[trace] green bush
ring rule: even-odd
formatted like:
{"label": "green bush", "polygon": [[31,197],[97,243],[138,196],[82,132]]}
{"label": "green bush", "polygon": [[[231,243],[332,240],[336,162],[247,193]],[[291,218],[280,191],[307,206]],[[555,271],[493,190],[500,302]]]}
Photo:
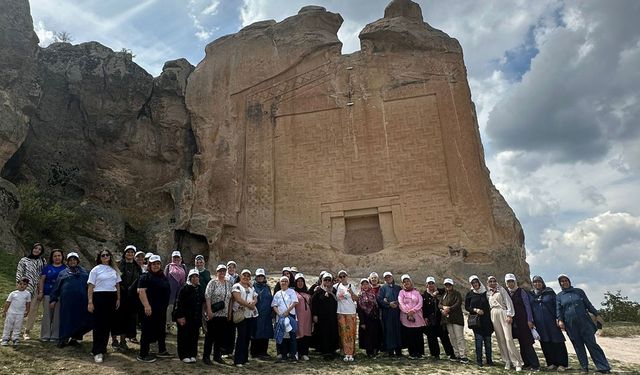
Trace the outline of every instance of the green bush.
{"label": "green bush", "polygon": [[631,322],[640,323],[640,303],[631,300],[626,296],[622,296],[619,289],[615,294],[608,291],[605,294],[605,300],[600,304],[604,307],[600,311],[605,321],[610,322]]}
{"label": "green bush", "polygon": [[52,196],[45,193],[40,190],[33,184],[18,185],[18,190],[21,202],[21,208],[20,217],[17,224],[17,230],[24,245],[28,248],[35,242],[54,242],[59,243],[68,238],[73,234],[73,229],[77,226],[81,219],[81,215],[73,209],[66,207],[61,204]]}

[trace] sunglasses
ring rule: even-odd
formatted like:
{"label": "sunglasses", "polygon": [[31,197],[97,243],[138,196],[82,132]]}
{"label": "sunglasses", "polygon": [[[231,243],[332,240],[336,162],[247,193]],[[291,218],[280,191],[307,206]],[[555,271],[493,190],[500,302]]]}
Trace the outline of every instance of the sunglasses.
{"label": "sunglasses", "polygon": [[102,254],[101,255],[102,258],[107,258],[111,256],[110,254],[104,253]]}

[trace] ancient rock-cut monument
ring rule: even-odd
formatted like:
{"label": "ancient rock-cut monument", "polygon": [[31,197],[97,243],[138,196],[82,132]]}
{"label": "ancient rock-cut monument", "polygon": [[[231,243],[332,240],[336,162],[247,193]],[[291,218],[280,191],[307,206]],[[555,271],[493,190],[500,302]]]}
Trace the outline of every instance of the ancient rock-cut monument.
{"label": "ancient rock-cut monument", "polygon": [[[65,246],[78,246],[88,254],[102,247],[118,247],[134,238],[143,238],[149,250],[165,256],[177,246],[190,260],[195,253],[207,254],[210,263],[234,258],[243,260],[242,267],[265,267],[272,272],[285,265],[295,265],[306,272],[344,268],[356,273],[390,270],[420,277],[431,274],[464,280],[471,272],[481,274],[512,272],[528,279],[522,229],[512,211],[489,179],[459,41],[425,23],[419,6],[408,0],[393,0],[385,10],[384,17],[366,26],[360,34],[361,51],[343,56],[337,33],[343,17],[318,6],[307,6],[286,20],[257,22],[207,45],[205,58],[194,69],[185,59],[167,62],[161,76],[153,78],[131,60],[131,56],[92,42],[76,45],[57,43],[36,52],[27,4],[12,8],[17,14],[7,19],[24,21],[21,27],[5,26],[6,35],[21,35],[24,66],[30,75],[22,74],[22,80],[0,80],[10,103],[24,103],[10,115],[30,120],[0,134],[13,136],[11,147],[3,147],[2,190],[15,196],[14,184],[33,182],[87,214],[90,219]],[[16,221],[17,203],[5,199],[8,213],[0,215],[12,225]]]}

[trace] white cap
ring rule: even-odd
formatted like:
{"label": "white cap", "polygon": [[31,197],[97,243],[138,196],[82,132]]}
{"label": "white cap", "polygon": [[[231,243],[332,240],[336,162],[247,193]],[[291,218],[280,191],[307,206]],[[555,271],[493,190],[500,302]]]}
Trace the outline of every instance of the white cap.
{"label": "white cap", "polygon": [[231,260],[227,262],[226,267],[228,267],[233,264],[235,266],[237,266],[236,262],[232,260]]}
{"label": "white cap", "polygon": [[222,270],[226,270],[226,266],[223,264],[219,264],[216,268],[216,272]]}
{"label": "white cap", "polygon": [[565,279],[570,280],[570,278],[565,274],[560,274],[559,276],[558,274],[557,280],[560,280],[562,278],[567,278]]}
{"label": "white cap", "polygon": [[473,282],[472,281],[477,279],[479,282],[479,277],[476,275],[471,275],[468,280],[469,280],[469,283]]}
{"label": "white cap", "polygon": [[365,282],[369,283],[369,280],[367,278],[363,278],[360,280],[360,284],[364,283]]}
{"label": "white cap", "polygon": [[280,277],[279,281],[283,281],[284,280],[289,281],[289,278],[287,276],[284,276]]}
{"label": "white cap", "polygon": [[322,279],[324,274],[328,272],[327,271],[323,271],[325,270],[321,271],[319,275],[320,279]]}
{"label": "white cap", "polygon": [[138,257],[139,255],[143,255],[144,257],[145,253],[141,251],[137,251],[134,256],[134,257]]}
{"label": "white cap", "polygon": [[196,260],[201,259],[204,261],[205,259],[203,255],[199,254],[200,255],[196,255],[194,259]]}
{"label": "white cap", "polygon": [[127,245],[124,250],[124,252],[125,252],[130,249],[132,249],[135,253],[137,250],[137,248],[133,245]]}
{"label": "white cap", "polygon": [[181,254],[181,252],[177,250],[176,250],[172,252],[172,257],[182,257]]}
{"label": "white cap", "polygon": [[379,277],[379,275],[375,272],[371,272],[369,276],[369,278],[375,277]]}
{"label": "white cap", "polygon": [[392,276],[393,278],[393,274],[389,271],[387,271],[383,273],[383,278],[386,278],[388,276]]}
{"label": "white cap", "polygon": [[145,255],[145,258],[149,258],[154,255],[153,253],[149,252],[148,251]]}
{"label": "white cap", "polygon": [[149,263],[157,262],[161,262],[161,257],[158,255],[152,255],[149,259]]}
{"label": "white cap", "polygon": [[199,271],[196,269],[192,269],[189,271],[188,278],[189,279],[192,275],[196,275],[199,276]]}
{"label": "white cap", "polygon": [[294,280],[302,279],[306,279],[305,278],[304,274],[300,273],[297,273],[294,278]]}
{"label": "white cap", "polygon": [[325,280],[323,279],[329,278],[333,279],[332,273],[331,275],[329,272],[324,272],[322,279]]}
{"label": "white cap", "polygon": [[426,283],[428,284],[430,282],[436,283],[434,282],[436,282],[435,278],[431,276],[430,276],[426,278]]}
{"label": "white cap", "polygon": [[411,279],[410,275],[406,274],[403,274],[401,277],[401,281],[405,281],[403,280],[407,279],[411,281]]}
{"label": "white cap", "polygon": [[77,252],[72,252],[68,253],[68,254],[66,258],[67,260],[71,257],[77,257],[75,258],[79,259],[79,256]]}
{"label": "white cap", "polygon": [[454,283],[452,279],[450,278],[445,278],[443,284],[446,284],[444,285],[449,284],[454,285]]}
{"label": "white cap", "polygon": [[509,273],[505,275],[505,282],[510,281],[516,281],[516,278],[514,274],[510,273]]}
{"label": "white cap", "polygon": [[298,267],[293,266],[291,268],[290,266],[290,271],[293,272],[297,273],[299,272],[297,268]]}
{"label": "white cap", "polygon": [[256,269],[255,273],[256,277],[259,276],[266,276],[265,270],[263,268],[260,268]]}
{"label": "white cap", "polygon": [[344,274],[348,276],[348,274],[346,270],[340,270],[337,275],[339,276],[344,273]]}
{"label": "white cap", "polygon": [[242,275],[246,273],[248,273],[250,277],[252,275],[251,271],[248,269],[243,269],[240,273],[240,275]]}
{"label": "white cap", "polygon": [[283,267],[282,270],[282,272],[291,272],[291,268],[289,267]]}

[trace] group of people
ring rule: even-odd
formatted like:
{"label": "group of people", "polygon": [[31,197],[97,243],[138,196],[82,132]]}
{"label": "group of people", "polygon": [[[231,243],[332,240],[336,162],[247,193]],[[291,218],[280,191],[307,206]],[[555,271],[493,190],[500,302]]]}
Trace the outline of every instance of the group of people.
{"label": "group of people", "polygon": [[[595,340],[596,325],[589,314],[598,314],[582,289],[572,288],[569,276],[561,275],[557,279],[562,289],[557,295],[539,275],[533,277],[531,291],[519,287],[515,275],[506,274],[504,288],[495,276],[488,276],[485,286],[477,275],[469,277],[471,288],[463,297],[451,278],[445,278],[440,288],[433,277],[427,277],[425,291],[420,293],[409,274],[401,275],[398,285],[392,272],[384,272],[382,279],[374,271],[354,287],[346,270],[340,270],[335,276],[323,270],[314,283],[294,267],[285,267],[272,291],[264,269],[238,271],[235,261],[217,265],[214,276],[207,269],[203,255],[196,255],[193,270],[186,266],[179,251],[173,251],[171,261],[163,268],[161,256],[139,251],[132,244],[126,247],[119,263],[108,249],[99,251],[90,272],[81,267],[79,253],[52,249],[46,263],[42,244],[36,243],[28,256],[20,260],[16,274],[17,290],[10,294],[4,307],[5,323],[1,345],[18,344],[25,316],[24,339],[28,339],[40,304],[44,305],[40,340],[56,342],[59,347],[78,344],[84,334],[93,331],[92,352],[96,363],[102,363],[110,338],[114,350],[128,350],[127,342],[139,344],[138,361],[155,362],[157,357],[174,357],[167,349],[165,340],[174,323],[177,328],[177,356],[185,363],[195,363],[200,332],[204,332],[203,364],[211,365],[213,361],[223,364],[231,356],[235,366],[242,367],[252,358],[267,360],[270,339],[276,342],[277,360],[307,361],[311,347],[329,361],[339,355],[347,362],[355,361],[357,336],[360,349],[371,359],[385,352],[387,356],[400,357],[406,348],[411,360],[425,357],[424,335],[432,359],[441,359],[440,343],[448,360],[469,363],[464,333],[464,310],[468,313],[467,325],[474,335],[477,366],[494,365],[491,336],[495,334],[504,368],[540,370],[540,362],[533,347],[534,339],[540,342],[548,370],[566,370],[569,366],[563,330],[567,332],[583,370],[588,371],[587,349],[599,373],[609,373],[610,367],[604,353]],[[157,343],[157,355],[150,355],[151,343]],[[141,331],[140,340],[136,339],[138,325]]]}

